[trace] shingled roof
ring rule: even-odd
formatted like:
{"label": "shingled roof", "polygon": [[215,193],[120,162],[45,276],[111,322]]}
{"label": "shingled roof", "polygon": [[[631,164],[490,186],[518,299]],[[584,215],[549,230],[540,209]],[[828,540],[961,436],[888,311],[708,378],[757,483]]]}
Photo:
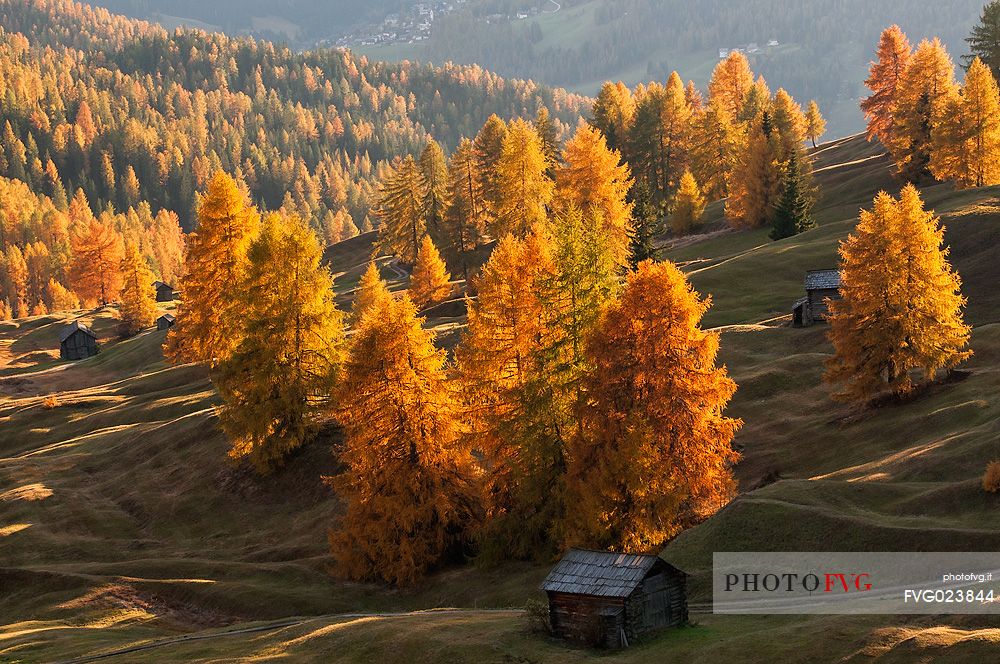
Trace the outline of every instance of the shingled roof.
{"label": "shingled roof", "polygon": [[96,339],[97,335],[86,326],[78,321],[74,321],[73,323],[63,328],[59,338],[60,343],[64,342],[73,334],[78,331],[81,331]]}
{"label": "shingled roof", "polygon": [[835,269],[828,269],[826,270],[814,270],[807,273],[805,281],[805,287],[807,291],[814,290],[835,289],[839,289],[841,285],[841,279],[839,270]]}
{"label": "shingled roof", "polygon": [[625,554],[576,549],[571,549],[549,574],[541,586],[541,590],[584,595],[624,598],[632,594],[643,580],[658,563],[668,565],[657,556],[645,554]]}

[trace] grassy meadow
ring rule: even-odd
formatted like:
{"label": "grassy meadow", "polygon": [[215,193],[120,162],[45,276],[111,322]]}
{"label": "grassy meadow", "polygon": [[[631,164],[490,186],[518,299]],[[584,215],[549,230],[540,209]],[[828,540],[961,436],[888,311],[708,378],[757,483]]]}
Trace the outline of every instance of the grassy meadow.
{"label": "grassy meadow", "polygon": [[[336,580],[326,553],[326,532],[339,506],[321,478],[339,470],[332,451],[341,435],[332,423],[283,470],[265,479],[226,459],[227,444],[214,419],[216,398],[203,368],[165,364],[160,347],[165,333],[152,331],[117,342],[112,310],[59,314],[0,324],[0,662],[82,661],[128,649],[101,661],[226,662],[572,662],[586,660],[609,662],[919,662],[992,661],[1000,651],[1000,624],[987,618],[923,617],[734,617],[705,614],[712,552],[784,550],[999,550],[1000,496],[983,494],[978,482],[987,462],[1000,456],[1000,309],[996,261],[1000,232],[1000,190],[955,191],[946,184],[927,188],[924,197],[942,215],[954,265],[963,278],[975,355],[960,373],[904,402],[865,411],[835,402],[820,377],[831,350],[824,325],[799,330],[788,326],[790,305],[801,293],[805,270],[835,266],[837,245],[879,188],[894,188],[886,158],[859,137],[822,146],[817,153],[817,179],[823,190],[816,230],[779,242],[769,242],[766,231],[726,231],[719,203],[710,207],[702,236],[664,243],[664,256],[682,264],[697,289],[714,300],[705,322],[722,333],[721,358],[740,386],[729,413],[746,421],[736,440],[744,459],[736,468],[742,495],[714,517],[670,542],[662,556],[691,574],[692,624],[620,654],[577,650],[531,630],[519,608],[533,596],[549,565],[468,566],[440,572],[415,588],[400,590]],[[75,364],[58,361],[58,329],[80,315],[104,342],[101,355]],[[328,255],[345,309],[360,276],[370,235],[331,248]],[[461,306],[450,306],[427,320],[453,344],[462,323]],[[390,262],[381,267],[394,289],[405,288],[405,279]]]}

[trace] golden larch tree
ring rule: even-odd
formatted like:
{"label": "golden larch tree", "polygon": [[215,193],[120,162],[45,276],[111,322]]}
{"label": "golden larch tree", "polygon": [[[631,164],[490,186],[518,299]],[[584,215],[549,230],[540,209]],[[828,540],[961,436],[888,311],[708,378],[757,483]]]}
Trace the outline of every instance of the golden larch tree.
{"label": "golden larch tree", "polygon": [[811,141],[813,148],[817,148],[817,143],[822,136],[826,133],[826,121],[822,115],[818,104],[815,100],[811,100],[808,105],[805,117],[806,119],[806,137]]}
{"label": "golden larch tree", "polygon": [[380,221],[378,241],[375,250],[396,256],[403,262],[409,265],[413,265],[422,240],[427,231],[425,212],[425,194],[423,177],[417,163],[412,156],[407,156],[382,182],[375,207],[373,211]]}
{"label": "golden larch tree", "polygon": [[445,245],[441,248],[451,265],[460,267],[464,279],[469,280],[469,254],[482,242],[488,223],[488,214],[481,180],[477,169],[474,144],[465,138],[452,156],[448,172],[448,188],[449,204],[444,219],[444,231]]}
{"label": "golden larch tree", "polygon": [[1000,183],[1000,90],[989,68],[979,58],[975,58],[969,67],[961,95],[953,98],[932,131],[932,151],[930,163],[931,172],[937,180],[954,180],[959,187],[973,187],[990,186]]}
{"label": "golden larch tree", "polygon": [[598,130],[581,121],[572,139],[566,143],[563,154],[563,165],[556,170],[556,199],[560,205],[569,204],[577,207],[600,221],[616,261],[623,266],[627,262],[631,224],[632,206],[626,199],[632,182],[628,165],[622,163],[620,152],[609,149],[605,139]]}
{"label": "golden larch tree", "polygon": [[153,274],[135,242],[130,241],[125,244],[124,256],[121,262],[120,272],[122,279],[122,285],[119,296],[119,314],[126,333],[133,335],[153,325],[157,316],[156,294]]}
{"label": "golden larch tree", "polygon": [[675,234],[680,235],[688,233],[700,222],[705,209],[706,201],[700,190],[697,182],[690,171],[685,171],[671,208],[670,220],[671,228]]}
{"label": "golden larch tree", "polygon": [[72,288],[84,301],[95,302],[105,305],[118,295],[121,288],[121,263],[123,255],[123,244],[121,236],[115,228],[110,220],[102,221],[91,217],[77,225],[72,235],[72,260],[70,264],[70,276]]}
{"label": "golden larch tree", "polygon": [[[523,239],[508,235],[499,241],[490,258],[474,281],[477,298],[470,302],[467,328],[455,352],[457,373],[469,424],[469,446],[483,454],[485,469],[485,493],[487,514],[491,521],[501,518],[513,508],[520,478],[516,471],[519,461],[519,445],[512,433],[511,422],[520,408],[524,388],[534,371],[540,343],[546,332],[543,317],[544,309],[540,296],[543,286],[555,272],[548,239],[544,234],[533,232]],[[529,551],[517,551],[523,555],[531,555]]]}
{"label": "golden larch tree", "polygon": [[351,320],[352,324],[357,327],[366,313],[375,310],[381,310],[392,296],[382,278],[376,263],[372,261],[368,266],[360,281],[356,291],[352,307]]}
{"label": "golden larch tree", "polygon": [[807,120],[798,103],[783,88],[779,88],[772,99],[771,106],[771,117],[773,128],[777,132],[781,147],[780,160],[785,161],[794,152],[799,150],[806,138]]}
{"label": "golden larch tree", "polygon": [[711,100],[702,112],[696,117],[692,128],[691,147],[691,171],[701,186],[703,191],[710,200],[718,200],[727,196],[729,192],[728,181],[738,154],[743,135],[727,112],[723,110],[720,101]]}
{"label": "golden larch tree", "polygon": [[567,511],[566,546],[583,545],[626,551],[652,551],[677,534],[716,512],[734,496],[736,484],[730,469],[739,458],[731,443],[742,422],[725,416],[723,411],[738,387],[716,363],[720,335],[702,330],[699,324],[711,301],[701,299],[674,264],[646,261],[630,276],[620,298],[608,305],[586,347],[592,368],[583,380],[587,399],[582,409],[582,433],[574,440],[568,474],[569,491],[574,509]]}
{"label": "golden larch tree", "polygon": [[260,232],[249,248],[247,269],[241,282],[243,334],[233,353],[217,366],[211,376],[224,402],[217,409],[220,422],[231,443],[230,458],[250,460],[258,471],[264,474],[280,466],[291,452],[300,447],[315,430],[317,415],[326,409],[342,358],[344,342],[343,317],[334,304],[333,277],[322,263],[322,249],[313,231],[299,219],[274,212],[266,217]]}
{"label": "golden larch tree", "polygon": [[747,59],[743,54],[737,51],[732,51],[728,57],[716,66],[709,84],[709,90],[710,100],[716,102],[721,110],[727,114],[730,119],[734,121],[742,116],[747,97],[754,86],[754,76]]}
{"label": "golden larch tree", "polygon": [[460,445],[459,406],[445,376],[445,352],[434,347],[432,333],[423,329],[413,304],[405,298],[383,302],[380,309],[364,317],[352,343],[337,396],[336,414],[344,428],[345,440],[340,457],[347,470],[331,481],[345,508],[328,537],[339,574],[355,580],[379,580],[398,585],[412,584],[437,566],[461,556],[481,518],[481,494],[472,453]]}
{"label": "golden larch tree", "polygon": [[893,143],[896,105],[899,99],[901,82],[912,58],[912,48],[908,39],[898,25],[892,25],[881,34],[877,52],[877,61],[871,63],[869,77],[864,83],[873,93],[861,101],[861,108],[867,119],[867,137],[869,141],[877,138],[885,144]]}
{"label": "golden larch tree", "polygon": [[726,202],[725,212],[732,226],[744,228],[757,228],[765,225],[770,221],[772,212],[781,192],[781,164],[778,157],[779,150],[778,139],[770,124],[768,114],[764,113],[760,123],[749,130],[747,140],[734,168],[730,184],[730,195]]}
{"label": "golden larch tree", "polygon": [[835,357],[828,362],[826,380],[841,385],[840,399],[866,401],[882,393],[905,394],[913,388],[912,372],[920,370],[928,380],[940,369],[953,367],[972,355],[967,349],[971,329],[963,321],[962,311],[966,302],[960,291],[960,279],[947,260],[948,251],[943,246],[943,230],[933,212],[926,211],[917,189],[910,184],[903,189],[899,201],[883,191],[875,199],[873,209],[862,211],[860,221],[852,235],[841,244],[841,299],[830,302],[830,337],[835,349]]}
{"label": "golden larch tree", "polygon": [[503,150],[503,145],[508,132],[508,125],[494,113],[488,119],[477,135],[473,143],[475,168],[479,178],[479,183],[488,216],[492,219],[498,214],[500,197],[499,180],[497,169]]}
{"label": "golden larch tree", "polygon": [[445,263],[433,242],[429,236],[424,236],[410,279],[409,296],[412,302],[420,309],[442,302],[447,299],[451,292],[451,276],[448,272]]}
{"label": "golden larch tree", "polygon": [[216,363],[227,359],[242,338],[244,306],[241,288],[247,269],[247,250],[260,229],[260,216],[236,181],[220,170],[212,178],[199,206],[197,231],[188,236],[185,265],[186,273],[179,283],[183,298],[177,309],[177,319],[167,339],[167,355],[175,361]]}
{"label": "golden larch tree", "polygon": [[917,181],[926,174],[933,149],[932,136],[934,129],[946,116],[947,111],[958,98],[958,88],[954,79],[954,64],[941,42],[936,38],[931,41],[923,40],[914,53],[900,83],[894,113],[894,126],[890,141],[883,140],[897,164],[898,171],[905,180]]}
{"label": "golden larch tree", "polygon": [[601,88],[593,108],[593,124],[604,136],[610,149],[622,152],[626,149],[628,136],[635,116],[636,108],[635,100],[630,89],[622,81],[616,83],[606,82]]}
{"label": "golden larch tree", "polygon": [[555,183],[545,174],[551,165],[545,157],[541,140],[532,125],[523,119],[517,119],[510,123],[503,144],[501,155],[496,165],[497,191],[496,216],[492,233],[497,238],[509,233],[524,237],[532,227],[546,220],[546,207],[552,199]]}

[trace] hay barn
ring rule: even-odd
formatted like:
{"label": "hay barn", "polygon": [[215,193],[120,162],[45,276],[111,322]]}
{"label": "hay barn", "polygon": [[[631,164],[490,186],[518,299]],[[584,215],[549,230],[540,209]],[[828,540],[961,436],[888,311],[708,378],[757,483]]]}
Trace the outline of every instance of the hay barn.
{"label": "hay barn", "polygon": [[828,313],[827,300],[840,300],[841,279],[839,270],[833,269],[808,271],[805,282],[806,297],[797,300],[792,306],[793,322],[794,327],[807,327],[812,325],[816,322],[826,320]]}
{"label": "hay barn", "polygon": [[571,549],[550,573],[540,588],[548,594],[550,623],[555,634],[568,640],[592,646],[613,649],[623,648],[659,630],[685,624],[688,618],[686,594],[686,574],[655,555],[641,554],[624,554],[576,549]]}
{"label": "hay barn", "polygon": [[172,286],[161,281],[156,281],[153,285],[156,291],[156,302],[169,302],[175,300],[175,291]]}
{"label": "hay barn", "polygon": [[156,326],[159,331],[167,330],[173,326],[175,322],[175,316],[171,314],[167,313],[159,317],[156,322]]}
{"label": "hay barn", "polygon": [[95,355],[99,352],[99,348],[96,334],[82,323],[76,321],[64,328],[60,336],[60,358],[66,360],[80,360]]}

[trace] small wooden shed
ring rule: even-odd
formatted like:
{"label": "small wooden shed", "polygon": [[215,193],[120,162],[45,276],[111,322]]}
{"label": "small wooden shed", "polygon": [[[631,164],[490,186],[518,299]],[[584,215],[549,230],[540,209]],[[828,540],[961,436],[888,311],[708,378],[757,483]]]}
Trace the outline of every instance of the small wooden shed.
{"label": "small wooden shed", "polygon": [[658,630],[685,624],[688,618],[686,594],[686,574],[655,555],[614,553],[579,549],[571,549],[547,576],[541,587],[548,594],[550,623],[555,634],[563,638],[587,645],[613,649],[622,648]]}
{"label": "small wooden shed", "polygon": [[175,316],[169,313],[165,313],[156,320],[156,324],[157,330],[164,331],[162,330],[167,330],[173,326],[175,322]]}
{"label": "small wooden shed", "polygon": [[805,283],[806,297],[797,300],[792,306],[793,322],[794,327],[809,327],[817,321],[826,320],[828,313],[827,300],[837,300],[841,298],[840,292],[841,282],[840,272],[836,269],[826,269],[824,270],[815,270],[807,272]]}
{"label": "small wooden shed", "polygon": [[156,292],[156,302],[169,302],[175,300],[175,290],[172,286],[161,281],[155,281],[153,285]]}
{"label": "small wooden shed", "polygon": [[60,337],[60,357],[65,360],[79,360],[96,355],[99,351],[97,336],[85,324],[75,321],[63,329]]}

